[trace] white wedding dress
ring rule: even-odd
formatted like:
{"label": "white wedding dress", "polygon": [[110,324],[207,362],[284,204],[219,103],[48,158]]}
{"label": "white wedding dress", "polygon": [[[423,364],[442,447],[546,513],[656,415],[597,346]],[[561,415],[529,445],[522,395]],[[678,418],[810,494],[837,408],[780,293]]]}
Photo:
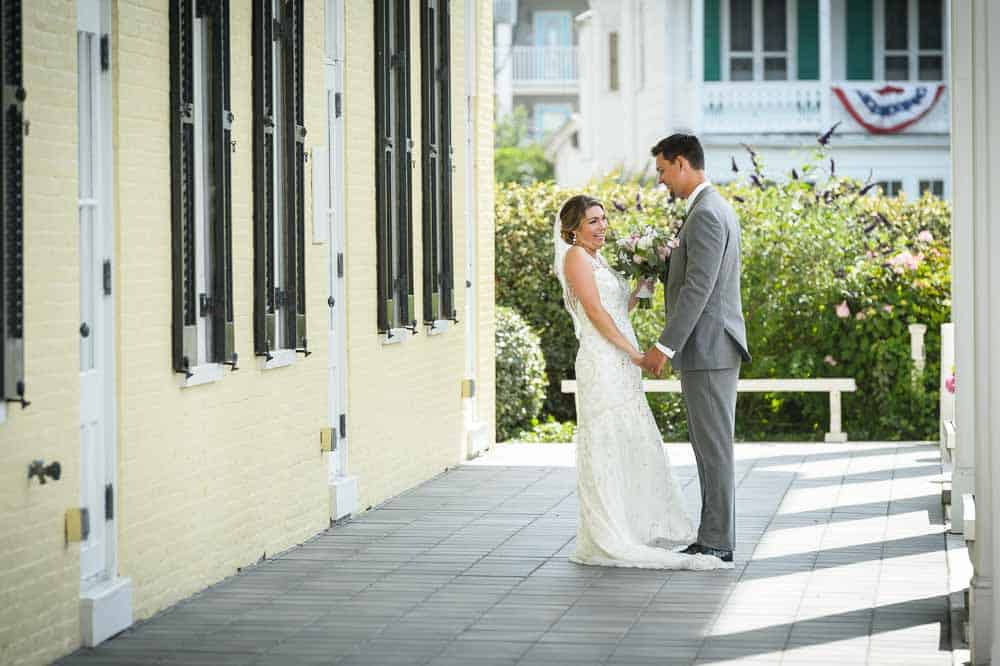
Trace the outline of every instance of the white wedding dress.
{"label": "white wedding dress", "polygon": [[[685,554],[649,544],[687,544],[695,540],[696,531],[686,511],[680,489],[671,470],[661,437],[642,388],[641,371],[624,352],[612,345],[593,325],[565,282],[562,263],[568,246],[557,238],[557,273],[564,286],[565,305],[572,315],[580,347],[575,361],[577,424],[576,450],[579,515],[575,553],[569,559],[579,564],[624,567],[703,570],[733,567],[717,557]],[[629,291],[627,282],[599,256],[592,260],[594,276],[602,305],[624,336],[638,347],[628,312]]]}

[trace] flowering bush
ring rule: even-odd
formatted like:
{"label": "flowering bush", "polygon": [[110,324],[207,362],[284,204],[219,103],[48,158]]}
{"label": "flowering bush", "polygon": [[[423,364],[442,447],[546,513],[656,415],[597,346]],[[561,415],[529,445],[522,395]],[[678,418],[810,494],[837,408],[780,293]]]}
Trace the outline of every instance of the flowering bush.
{"label": "flowering bush", "polygon": [[[871,195],[866,184],[821,172],[819,159],[793,174],[762,178],[759,170],[717,189],[734,205],[741,223],[743,246],[742,298],[752,361],[741,369],[743,378],[854,377],[859,391],[844,395],[844,427],[853,439],[933,438],[937,430],[936,408],[941,324],[950,319],[950,208],[929,194],[915,201]],[[542,182],[531,186],[499,185],[496,194],[496,302],[517,308],[540,335],[549,382],[543,413],[564,421],[574,418],[573,397],[559,393],[561,379],[571,378],[577,344],[552,271],[551,224],[562,202],[577,191]],[[824,394],[740,394],[737,409],[737,436],[748,439],[822,437],[829,424],[828,399]],[[652,227],[670,235],[670,227],[682,214],[684,203],[657,189],[608,179],[588,185],[584,191],[604,202],[613,231],[622,239],[632,229]],[[650,402],[665,439],[686,438],[686,425],[679,395],[649,394]],[[650,309],[633,312],[632,319],[640,344],[647,349],[658,336],[664,320],[662,296],[655,296]],[[908,324],[926,323],[926,368],[921,382],[912,382]]]}

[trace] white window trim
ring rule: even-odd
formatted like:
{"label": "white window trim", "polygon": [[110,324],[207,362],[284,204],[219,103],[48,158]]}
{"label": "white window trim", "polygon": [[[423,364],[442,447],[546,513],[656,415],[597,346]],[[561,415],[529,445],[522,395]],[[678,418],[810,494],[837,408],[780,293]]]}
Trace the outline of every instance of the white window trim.
{"label": "white window trim", "polygon": [[436,319],[427,330],[427,335],[432,336],[437,336],[446,333],[452,326],[452,321],[445,319]]}
{"label": "white window trim", "polygon": [[[873,9],[874,33],[873,48],[875,60],[873,71],[875,79],[879,81],[885,81],[885,58],[894,55],[904,55],[908,57],[909,77],[907,81],[919,82],[919,56],[940,56],[942,60],[942,72],[947,79],[948,65],[947,48],[948,44],[947,25],[942,28],[942,49],[919,49],[919,0],[908,0],[908,11],[907,50],[887,50],[885,46],[885,0],[874,0]],[[946,15],[946,0],[942,0],[943,19]]]}
{"label": "white window trim", "polygon": [[265,360],[266,357],[259,357],[262,370],[269,370],[294,365],[297,357],[295,349],[281,349],[272,351],[270,360]]}
{"label": "white window trim", "polygon": [[383,346],[401,344],[410,340],[413,334],[411,329],[394,327],[387,332],[381,335],[381,341]]}
{"label": "white window trim", "polygon": [[798,81],[797,62],[797,0],[786,0],[786,51],[763,51],[764,36],[763,23],[763,0],[752,0],[753,28],[753,51],[730,51],[730,23],[729,0],[720,0],[720,19],[721,81],[730,81],[730,58],[735,57],[751,57],[753,61],[753,81],[738,81],[737,83],[752,83],[766,82],[764,78],[764,58],[778,56],[786,57],[787,78],[783,81],[772,81],[768,83],[793,82]]}
{"label": "white window trim", "polygon": [[[272,145],[273,149],[273,174],[271,207],[273,207],[272,250],[274,258],[274,290],[287,291],[285,271],[285,257],[282,251],[283,232],[288,222],[284,219],[285,211],[282,200],[285,165],[284,154],[285,142],[284,121],[285,109],[282,96],[283,92],[282,55],[281,42],[276,42],[272,52],[272,107],[274,126]],[[273,359],[265,363],[265,368],[280,367],[290,364],[272,365],[280,353],[291,350],[294,357],[294,349],[287,346],[287,308],[276,305],[274,313],[275,333],[274,348],[270,350]],[[273,16],[282,17],[280,0],[271,0]]]}
{"label": "white window trim", "polygon": [[216,382],[220,380],[224,377],[224,366],[220,363],[205,363],[194,367],[189,370],[191,376],[180,375],[181,387],[186,388]]}

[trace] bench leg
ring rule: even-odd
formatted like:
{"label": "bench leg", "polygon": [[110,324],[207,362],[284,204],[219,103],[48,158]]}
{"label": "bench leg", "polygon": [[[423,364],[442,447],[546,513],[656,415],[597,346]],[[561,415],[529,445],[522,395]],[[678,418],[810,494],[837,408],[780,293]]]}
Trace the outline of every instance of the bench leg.
{"label": "bench leg", "polygon": [[830,431],[825,434],[825,442],[832,443],[839,443],[848,441],[847,434],[841,431],[841,391],[830,391]]}

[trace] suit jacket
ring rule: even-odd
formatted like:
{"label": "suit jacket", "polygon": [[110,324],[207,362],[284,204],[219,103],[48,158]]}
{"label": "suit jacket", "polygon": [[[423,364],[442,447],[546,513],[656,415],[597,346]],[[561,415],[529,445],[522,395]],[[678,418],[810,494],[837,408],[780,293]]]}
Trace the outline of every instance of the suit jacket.
{"label": "suit jacket", "polygon": [[677,370],[703,370],[735,368],[751,360],[747,344],[741,301],[740,282],[741,269],[739,221],[733,208],[715,189],[708,185],[691,204],[687,217],[678,236],[679,244],[671,253],[665,293],[666,322],[658,342],[676,352],[670,363]]}

